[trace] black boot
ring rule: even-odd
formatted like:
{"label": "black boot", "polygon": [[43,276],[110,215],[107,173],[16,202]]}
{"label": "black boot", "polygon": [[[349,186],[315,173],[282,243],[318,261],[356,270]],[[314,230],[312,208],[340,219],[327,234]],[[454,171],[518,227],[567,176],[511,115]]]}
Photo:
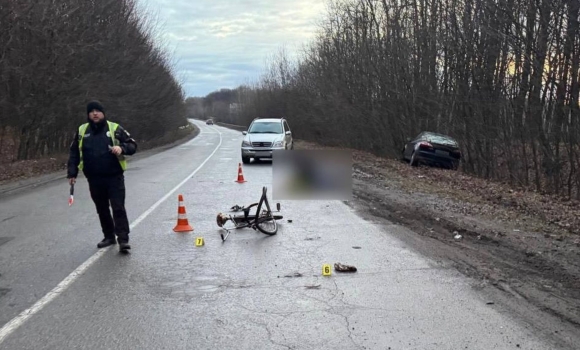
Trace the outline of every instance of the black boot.
{"label": "black boot", "polygon": [[129,243],[119,243],[119,251],[122,252],[126,252],[126,251],[131,249],[131,245],[130,247]]}
{"label": "black boot", "polygon": [[114,238],[105,238],[100,242],[97,244],[98,248],[104,248],[109,246],[112,245],[116,244],[116,239]]}

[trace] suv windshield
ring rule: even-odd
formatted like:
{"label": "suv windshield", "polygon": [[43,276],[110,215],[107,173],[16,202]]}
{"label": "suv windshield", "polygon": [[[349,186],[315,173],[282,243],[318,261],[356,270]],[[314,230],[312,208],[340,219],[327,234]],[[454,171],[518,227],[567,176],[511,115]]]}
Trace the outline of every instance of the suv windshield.
{"label": "suv windshield", "polygon": [[254,122],[248,132],[251,134],[268,133],[278,134],[282,134],[283,133],[282,126],[280,122]]}

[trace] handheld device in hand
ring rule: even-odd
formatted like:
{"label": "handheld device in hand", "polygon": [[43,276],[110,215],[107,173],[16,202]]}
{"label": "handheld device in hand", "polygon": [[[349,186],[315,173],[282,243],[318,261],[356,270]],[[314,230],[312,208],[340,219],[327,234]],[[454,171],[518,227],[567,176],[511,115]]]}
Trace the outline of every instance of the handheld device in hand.
{"label": "handheld device in hand", "polygon": [[72,183],[70,189],[69,206],[70,208],[74,202],[74,183]]}

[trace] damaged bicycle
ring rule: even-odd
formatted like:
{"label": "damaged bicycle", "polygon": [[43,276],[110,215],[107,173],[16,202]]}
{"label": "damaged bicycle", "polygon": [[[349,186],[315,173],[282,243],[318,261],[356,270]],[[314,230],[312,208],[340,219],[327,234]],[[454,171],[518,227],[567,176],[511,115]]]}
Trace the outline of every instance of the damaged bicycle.
{"label": "damaged bicycle", "polygon": [[[259,201],[246,207],[236,205],[230,209],[233,211],[243,211],[243,214],[236,215],[226,214],[221,212],[217,214],[216,221],[218,226],[227,232],[225,236],[223,232],[219,232],[223,242],[226,240],[233,229],[247,228],[248,227],[261,232],[267,235],[275,235],[278,230],[278,225],[277,220],[283,219],[283,216],[279,214],[280,210],[280,203],[276,203],[276,213],[272,210],[267,197],[267,187],[264,186],[262,190],[262,195]],[[227,229],[226,224],[229,220],[234,226]],[[256,209],[252,215],[251,209],[255,207]]]}

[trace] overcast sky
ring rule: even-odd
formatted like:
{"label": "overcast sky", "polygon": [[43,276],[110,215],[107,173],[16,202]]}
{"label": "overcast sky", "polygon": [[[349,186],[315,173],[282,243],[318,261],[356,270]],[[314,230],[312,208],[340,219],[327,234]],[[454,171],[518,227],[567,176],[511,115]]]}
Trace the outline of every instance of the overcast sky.
{"label": "overcast sky", "polygon": [[165,46],[176,62],[176,76],[182,84],[187,97],[194,96],[204,96],[213,91],[223,88],[234,88],[249,81],[255,81],[264,70],[267,58],[277,53],[283,44],[290,53],[299,51],[301,45],[310,41],[316,31],[316,24],[325,11],[325,0],[138,0],[142,7],[159,19],[161,26],[162,39],[166,42]]}

